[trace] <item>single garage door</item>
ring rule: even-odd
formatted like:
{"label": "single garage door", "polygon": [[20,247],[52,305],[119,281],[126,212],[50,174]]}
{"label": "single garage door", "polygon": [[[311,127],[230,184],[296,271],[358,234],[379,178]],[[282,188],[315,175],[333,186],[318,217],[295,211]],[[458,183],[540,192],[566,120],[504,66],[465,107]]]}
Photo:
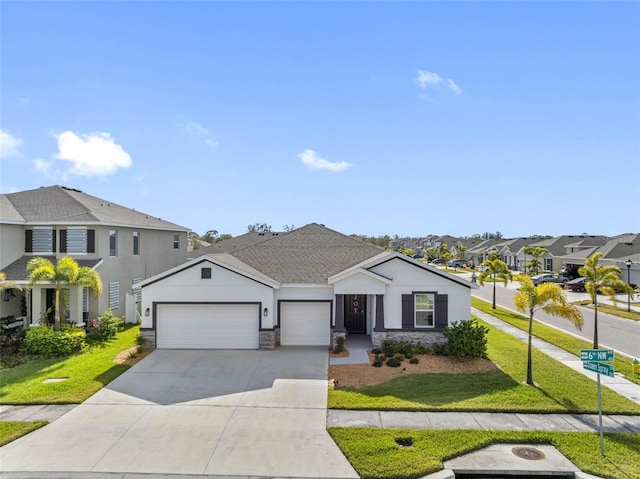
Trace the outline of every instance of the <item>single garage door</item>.
{"label": "single garage door", "polygon": [[257,349],[259,345],[259,304],[161,304],[157,306],[156,331],[158,348],[173,349]]}
{"label": "single garage door", "polygon": [[327,346],[330,344],[331,312],[331,302],[283,302],[280,303],[280,341],[282,346]]}

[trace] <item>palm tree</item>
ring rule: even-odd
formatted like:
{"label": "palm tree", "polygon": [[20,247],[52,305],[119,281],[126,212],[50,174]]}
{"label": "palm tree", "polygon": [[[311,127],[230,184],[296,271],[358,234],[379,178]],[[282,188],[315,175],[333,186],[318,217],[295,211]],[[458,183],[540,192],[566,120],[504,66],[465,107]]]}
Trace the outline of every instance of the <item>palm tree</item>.
{"label": "palm tree", "polygon": [[585,289],[589,293],[594,309],[594,335],[593,348],[598,349],[598,311],[597,294],[600,293],[607,295],[612,301],[617,302],[616,291],[622,291],[628,294],[633,294],[633,290],[630,285],[620,279],[621,271],[618,267],[613,265],[599,266],[598,263],[603,254],[600,251],[584,261],[585,265],[578,270],[579,275],[586,278],[585,283]]}
{"label": "palm tree", "polygon": [[466,246],[460,245],[457,248],[458,255],[458,259],[465,259],[465,254],[468,249]]}
{"label": "palm tree", "polygon": [[506,263],[500,259],[498,253],[491,253],[490,257],[482,262],[482,271],[478,277],[478,281],[482,286],[486,280],[492,280],[493,284],[493,294],[492,309],[496,309],[496,280],[501,280],[506,287],[508,282],[512,280],[513,276]]}
{"label": "palm tree", "polygon": [[533,386],[532,363],[532,333],[534,313],[541,310],[553,316],[566,318],[573,322],[579,330],[584,322],[581,314],[576,307],[569,303],[563,290],[559,285],[551,283],[545,283],[536,287],[528,276],[522,276],[519,278],[520,286],[519,291],[515,294],[513,299],[515,307],[521,312],[529,314],[528,344],[527,367],[527,376],[526,383]]}
{"label": "palm tree", "polygon": [[530,246],[525,249],[525,256],[528,252],[533,258],[529,264],[525,264],[525,271],[527,266],[532,274],[538,274],[540,269],[541,265],[540,257],[544,255],[548,250],[543,247],[534,247]]}
{"label": "palm tree", "polygon": [[90,288],[95,292],[96,298],[102,293],[102,283],[99,274],[94,270],[88,267],[80,267],[76,261],[70,257],[64,257],[58,260],[56,266],[47,258],[37,257],[30,260],[27,266],[27,270],[29,274],[29,280],[28,287],[32,287],[35,283],[51,283],[55,291],[55,303],[54,330],[60,331],[60,291],[70,286],[81,286]]}

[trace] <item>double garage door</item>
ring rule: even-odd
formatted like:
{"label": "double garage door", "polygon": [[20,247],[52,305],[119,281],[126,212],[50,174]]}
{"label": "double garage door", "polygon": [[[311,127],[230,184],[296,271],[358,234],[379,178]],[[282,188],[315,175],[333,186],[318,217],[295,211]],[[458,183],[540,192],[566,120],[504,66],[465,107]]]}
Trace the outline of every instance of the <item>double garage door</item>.
{"label": "double garage door", "polygon": [[259,345],[259,323],[260,317],[259,304],[184,304],[158,304],[156,312],[156,323],[157,347],[161,349],[257,349]]}
{"label": "double garage door", "polygon": [[[157,347],[161,349],[258,349],[259,343],[260,305],[255,303],[245,304],[198,304],[182,303],[180,304],[157,304],[156,316]],[[331,302],[295,302],[283,301],[279,304],[281,346],[328,346],[330,342]]]}

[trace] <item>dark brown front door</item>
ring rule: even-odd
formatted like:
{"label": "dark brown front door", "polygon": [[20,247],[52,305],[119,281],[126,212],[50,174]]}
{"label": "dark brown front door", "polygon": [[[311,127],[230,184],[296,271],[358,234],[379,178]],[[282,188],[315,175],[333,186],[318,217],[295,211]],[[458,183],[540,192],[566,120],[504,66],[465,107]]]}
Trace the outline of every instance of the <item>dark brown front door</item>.
{"label": "dark brown front door", "polygon": [[345,304],[344,308],[345,312],[345,329],[352,334],[362,334],[366,332],[366,295],[345,295]]}

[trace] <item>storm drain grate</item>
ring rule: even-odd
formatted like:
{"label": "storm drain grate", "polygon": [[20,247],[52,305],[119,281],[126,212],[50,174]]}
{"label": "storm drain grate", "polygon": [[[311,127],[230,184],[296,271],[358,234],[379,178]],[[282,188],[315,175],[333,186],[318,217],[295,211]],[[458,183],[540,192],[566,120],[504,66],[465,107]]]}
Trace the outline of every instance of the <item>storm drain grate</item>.
{"label": "storm drain grate", "polygon": [[516,447],[512,448],[512,453],[518,457],[528,460],[541,460],[545,458],[545,454],[541,451],[535,448],[531,447],[521,446]]}

